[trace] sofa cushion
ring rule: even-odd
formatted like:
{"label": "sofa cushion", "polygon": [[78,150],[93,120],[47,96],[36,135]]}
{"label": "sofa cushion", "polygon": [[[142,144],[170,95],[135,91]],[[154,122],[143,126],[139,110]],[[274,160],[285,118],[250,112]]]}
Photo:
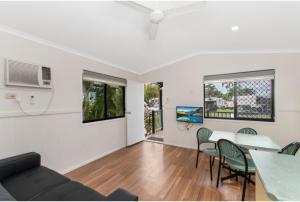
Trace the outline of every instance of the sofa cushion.
{"label": "sofa cushion", "polygon": [[11,195],[2,185],[0,182],[0,201],[15,201],[17,200],[13,197]]}
{"label": "sofa cushion", "polygon": [[138,201],[138,196],[135,195],[121,188],[120,188],[116,190],[109,195],[108,196],[106,200],[109,201]]}
{"label": "sofa cushion", "polygon": [[106,200],[106,197],[100,194],[92,189],[81,184],[77,182],[71,181],[53,188],[50,190],[46,192],[44,192],[32,199],[32,200],[37,201],[101,201]]}
{"label": "sofa cushion", "polygon": [[1,181],[6,178],[17,174],[32,168],[38,167],[40,166],[41,158],[39,154],[32,152],[28,153],[15,156],[0,160],[0,179]]}
{"label": "sofa cushion", "polygon": [[30,200],[37,195],[54,187],[67,182],[71,180],[45,167],[41,166],[33,169],[30,169],[26,171],[5,179],[2,182],[2,184],[5,188],[15,199],[20,200]]}

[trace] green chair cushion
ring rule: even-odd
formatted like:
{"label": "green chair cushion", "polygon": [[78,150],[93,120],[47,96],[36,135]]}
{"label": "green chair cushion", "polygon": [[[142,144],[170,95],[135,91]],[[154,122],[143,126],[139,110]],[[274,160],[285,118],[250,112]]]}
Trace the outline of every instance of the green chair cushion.
{"label": "green chair cushion", "polygon": [[[234,160],[228,159],[226,159],[226,161],[230,168],[234,169],[232,170],[236,170],[240,171],[245,172],[245,168],[244,164],[243,164],[240,162]],[[255,173],[255,165],[252,159],[247,159],[248,167],[248,173]]]}
{"label": "green chair cushion", "polygon": [[217,149],[211,148],[206,148],[208,149],[204,149],[203,152],[204,153],[209,156],[211,156],[215,157],[219,156],[219,153]]}

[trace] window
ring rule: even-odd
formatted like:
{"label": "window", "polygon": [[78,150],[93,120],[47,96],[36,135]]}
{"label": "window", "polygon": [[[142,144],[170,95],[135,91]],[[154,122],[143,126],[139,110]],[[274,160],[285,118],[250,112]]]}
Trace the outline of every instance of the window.
{"label": "window", "polygon": [[91,81],[87,80],[83,80],[83,122],[85,122],[99,120],[105,119],[105,102],[104,98],[105,98],[104,94],[105,90],[105,84],[98,82]]}
{"label": "window", "polygon": [[126,80],[122,79],[122,83],[114,81],[116,80],[120,81],[120,78],[111,77],[107,75],[100,74],[87,71],[84,71],[83,78],[83,100],[82,104],[83,114],[82,112],[83,119],[83,123],[103,120],[116,118],[125,117],[125,88],[124,83],[126,83]]}
{"label": "window", "polygon": [[113,85],[106,85],[106,96],[107,110],[107,117],[110,118],[119,117],[123,117],[124,115],[124,88],[123,86]]}
{"label": "window", "polygon": [[264,121],[274,121],[274,80],[275,70],[264,70],[260,71],[239,73],[220,75],[205,76],[204,81],[205,101],[204,99],[205,113],[205,118],[230,119]]}

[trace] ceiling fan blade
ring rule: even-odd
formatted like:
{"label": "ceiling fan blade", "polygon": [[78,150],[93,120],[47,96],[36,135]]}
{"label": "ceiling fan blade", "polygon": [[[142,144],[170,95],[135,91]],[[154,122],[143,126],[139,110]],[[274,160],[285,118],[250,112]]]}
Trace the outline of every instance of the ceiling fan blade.
{"label": "ceiling fan blade", "polygon": [[136,2],[132,1],[116,1],[116,2],[124,5],[134,9],[140,12],[146,13],[147,14],[153,11],[152,9],[145,6]]}
{"label": "ceiling fan blade", "polygon": [[184,6],[179,7],[165,10],[164,12],[166,15],[167,16],[179,15],[192,12],[200,10],[206,3],[206,1],[199,1],[195,2],[188,4]]}
{"label": "ceiling fan blade", "polygon": [[150,23],[149,35],[149,39],[151,40],[155,40],[157,33],[159,24],[157,23]]}

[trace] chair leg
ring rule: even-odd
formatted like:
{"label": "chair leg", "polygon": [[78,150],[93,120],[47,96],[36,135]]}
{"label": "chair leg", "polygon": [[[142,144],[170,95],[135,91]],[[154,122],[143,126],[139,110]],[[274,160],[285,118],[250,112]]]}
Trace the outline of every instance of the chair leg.
{"label": "chair leg", "polygon": [[215,160],[215,156],[213,158],[212,165],[213,167]]}
{"label": "chair leg", "polygon": [[219,187],[219,183],[220,175],[221,170],[222,158],[220,158],[219,163],[218,171],[217,182],[216,187]]}
{"label": "chair leg", "polygon": [[248,184],[251,183],[251,173],[248,174],[248,180],[249,178],[248,183]]}
{"label": "chair leg", "polygon": [[225,157],[221,158],[220,157],[220,161],[222,161],[222,166],[224,169],[225,161]]}
{"label": "chair leg", "polygon": [[[238,182],[238,175],[235,176],[236,182]],[[230,175],[232,175],[232,171],[230,167],[229,170]]]}
{"label": "chair leg", "polygon": [[249,174],[248,183],[250,183],[254,185],[255,185],[255,183],[251,178],[251,176],[254,174],[250,173]]}
{"label": "chair leg", "polygon": [[210,175],[211,181],[213,181],[212,170],[212,158],[210,155],[209,159],[210,171]]}
{"label": "chair leg", "polygon": [[245,194],[247,182],[248,177],[247,179],[247,175],[249,174],[245,173],[244,179],[243,190],[242,195],[242,199],[240,200],[244,201],[245,197]]}
{"label": "chair leg", "polygon": [[199,150],[198,148],[197,154],[196,167],[197,169],[198,166],[198,162],[199,154]]}
{"label": "chair leg", "polygon": [[224,177],[221,178],[221,182],[224,182],[222,181],[227,180],[235,177],[239,174],[237,173],[233,173],[235,174]]}

